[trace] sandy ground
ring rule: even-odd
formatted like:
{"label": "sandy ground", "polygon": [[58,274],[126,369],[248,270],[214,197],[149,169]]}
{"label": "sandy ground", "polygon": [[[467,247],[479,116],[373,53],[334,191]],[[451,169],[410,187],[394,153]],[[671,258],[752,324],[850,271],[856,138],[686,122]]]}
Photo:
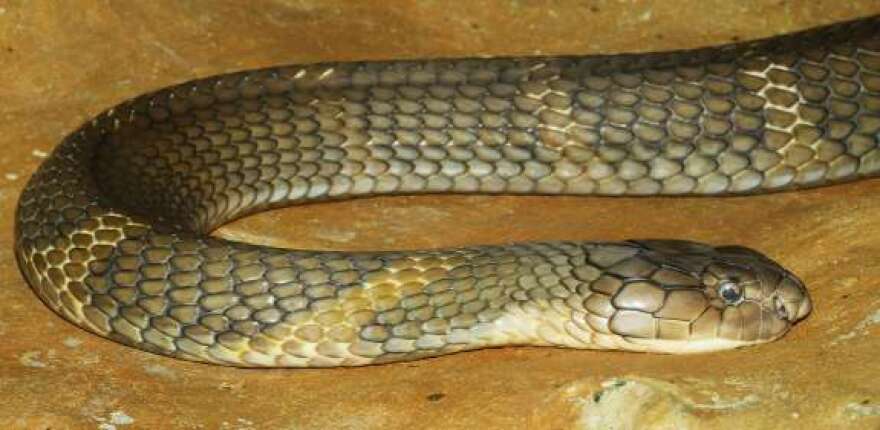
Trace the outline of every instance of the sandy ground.
{"label": "sandy ground", "polygon": [[0,1],[0,261],[0,428],[45,429],[374,429],[499,428],[574,429],[880,428],[880,263],[880,181],[874,180],[811,191],[735,199],[629,199],[455,196],[379,198],[285,209],[254,216],[223,228],[218,234],[280,245],[319,249],[399,249],[529,240],[670,237],[746,245],[764,251],[801,276],[812,292],[815,313],[782,341],[739,351],[683,357],[533,348],[494,349],[402,364],[331,370],[245,370],[184,362],[144,353],[97,338],[61,320],[42,305],[20,276],[12,255],[12,219],[18,193],[33,170],[60,139],[92,115],[133,95],[196,77],[275,64],[327,60],[644,51],[701,46],[768,35],[880,12],[877,1],[694,0],[642,1],[321,1],[317,0],[207,1]]}

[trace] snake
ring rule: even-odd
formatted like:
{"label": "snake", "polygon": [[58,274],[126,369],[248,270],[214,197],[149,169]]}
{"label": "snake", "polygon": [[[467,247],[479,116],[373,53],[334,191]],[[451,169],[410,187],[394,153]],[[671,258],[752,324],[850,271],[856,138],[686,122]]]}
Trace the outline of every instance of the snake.
{"label": "snake", "polygon": [[23,275],[38,297],[58,315],[89,332],[148,352],[194,361],[241,367],[335,367],[397,362],[490,347],[536,346],[681,354],[726,350],[778,340],[811,312],[812,303],[804,282],[760,251],[734,244],[713,245],[682,239],[639,239],[623,241],[547,241],[414,250],[358,252],[290,249],[223,239],[211,233],[231,220],[278,207],[382,195],[461,194],[635,196],[741,196],[823,186],[877,175],[880,166],[880,17],[875,16],[753,40],[675,51],[566,56],[328,62],[257,69],[192,80],[132,98],[101,113],[64,138],[43,161],[21,193],[15,216],[15,255]]}

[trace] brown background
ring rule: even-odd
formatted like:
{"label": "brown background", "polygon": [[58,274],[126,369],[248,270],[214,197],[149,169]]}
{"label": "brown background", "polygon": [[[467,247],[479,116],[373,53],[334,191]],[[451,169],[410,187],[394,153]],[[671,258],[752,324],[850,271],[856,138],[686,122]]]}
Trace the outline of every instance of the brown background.
{"label": "brown background", "polygon": [[673,237],[752,246],[776,258],[808,282],[815,301],[814,314],[782,341],[739,351],[685,357],[530,348],[488,350],[404,364],[333,370],[244,370],[181,362],[126,348],[85,333],[59,319],[39,302],[19,275],[11,253],[13,208],[26,179],[61,137],[101,110],[140,93],[196,77],[275,64],[327,60],[646,51],[693,47],[765,36],[880,12],[877,1],[692,0],[642,1],[485,0],[469,1],[322,1],[318,0],[200,1],[0,1],[0,304],[0,428],[48,429],[175,428],[189,429],[458,428],[745,428],[879,428],[880,424],[880,280],[879,181],[745,199],[629,199],[449,196],[381,198],[291,208],[255,216],[220,230],[222,235],[288,246],[330,249],[387,249],[446,246],[526,240]]}

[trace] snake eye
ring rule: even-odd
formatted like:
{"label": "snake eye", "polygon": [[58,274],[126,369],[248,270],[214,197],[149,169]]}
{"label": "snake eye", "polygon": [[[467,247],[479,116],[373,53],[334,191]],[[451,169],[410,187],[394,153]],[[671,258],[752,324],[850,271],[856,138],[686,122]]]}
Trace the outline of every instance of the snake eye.
{"label": "snake eye", "polygon": [[740,302],[743,298],[741,289],[737,283],[727,280],[723,280],[719,285],[718,290],[718,294],[729,304],[735,304]]}

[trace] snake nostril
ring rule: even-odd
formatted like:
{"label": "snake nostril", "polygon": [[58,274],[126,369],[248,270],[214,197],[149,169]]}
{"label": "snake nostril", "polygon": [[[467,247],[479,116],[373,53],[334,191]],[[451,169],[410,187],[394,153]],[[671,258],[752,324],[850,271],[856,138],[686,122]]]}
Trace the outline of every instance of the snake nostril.
{"label": "snake nostril", "polygon": [[791,320],[792,313],[790,313],[787,307],[781,297],[775,296],[773,299],[773,305],[778,316],[782,319],[787,320]]}

